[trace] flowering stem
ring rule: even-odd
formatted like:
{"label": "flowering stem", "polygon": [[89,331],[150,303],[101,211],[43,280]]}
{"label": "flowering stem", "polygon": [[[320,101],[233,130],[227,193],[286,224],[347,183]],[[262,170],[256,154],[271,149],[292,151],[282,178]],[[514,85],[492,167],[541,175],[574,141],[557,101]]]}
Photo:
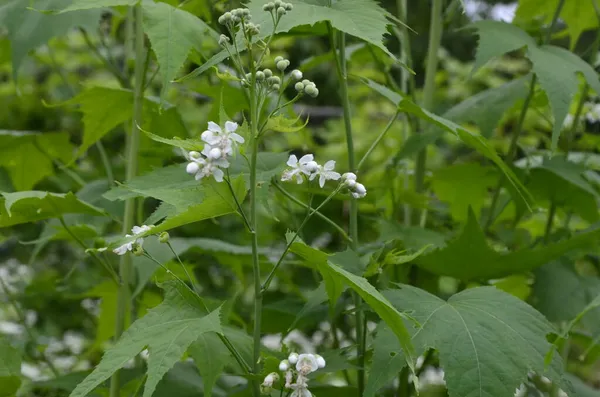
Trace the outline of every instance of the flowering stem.
{"label": "flowering stem", "polygon": [[[349,242],[351,241],[351,239],[343,228],[341,227],[335,222],[322,213],[315,210],[315,215],[322,219],[337,230],[343,238]],[[298,205],[310,211],[310,207],[294,196],[286,190],[276,181],[273,185],[285,196],[293,202]]]}
{"label": "flowering stem", "polygon": [[[137,172],[137,156],[139,149],[139,131],[137,126],[142,124],[143,89],[144,81],[143,73],[145,69],[144,38],[141,4],[137,4],[133,9],[135,42],[135,74],[134,97],[133,114],[131,130],[127,140],[126,179],[128,181],[135,177]],[[130,286],[132,275],[132,255],[122,255],[119,270],[121,280],[118,292],[115,331],[115,338],[119,339],[126,327],[127,312],[130,308]],[[127,234],[132,229],[134,221],[136,204],[135,199],[128,199],[125,204],[122,234]],[[121,388],[120,381],[120,372],[116,371],[111,379],[110,392],[110,397],[119,397]]]}
{"label": "flowering stem", "polygon": [[227,175],[228,176],[224,179],[229,188],[233,198],[236,204],[238,211],[243,219],[245,224],[245,225],[250,232],[253,230],[251,225],[239,201],[236,196],[235,191],[231,183],[229,173],[229,169],[226,169]]}
{"label": "flowering stem", "polygon": [[384,137],[391,127],[396,120],[397,117],[401,110],[397,110],[388,123],[384,129],[375,140],[361,159],[355,169],[360,170],[369,156]]}
{"label": "flowering stem", "polygon": [[279,259],[269,274],[261,289],[261,294],[265,292],[268,288],[274,277],[276,271],[283,261],[289,250],[297,238],[299,234],[310,218],[329,202],[341,189],[342,185],[339,185],[318,207],[314,209],[310,209],[308,213],[287,245]]}

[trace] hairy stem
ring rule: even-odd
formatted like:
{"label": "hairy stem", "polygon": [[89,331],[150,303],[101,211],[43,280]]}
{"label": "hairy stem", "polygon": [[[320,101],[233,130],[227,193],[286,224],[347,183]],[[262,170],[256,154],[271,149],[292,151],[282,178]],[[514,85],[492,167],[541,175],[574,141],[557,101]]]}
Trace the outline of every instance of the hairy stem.
{"label": "hairy stem", "polygon": [[[139,131],[138,126],[142,124],[143,88],[144,80],[143,72],[145,68],[144,43],[144,37],[142,21],[142,12],[141,5],[137,4],[134,9],[135,57],[135,74],[133,116],[130,133],[127,138],[126,177],[127,182],[136,176],[139,146]],[[117,299],[117,306],[115,330],[115,339],[119,338],[127,326],[126,322],[127,314],[130,309],[130,284],[132,280],[132,258],[130,254],[122,255],[119,267],[120,283]],[[122,232],[123,236],[131,231],[134,221],[136,204],[135,199],[128,199],[125,203]],[[120,397],[120,372],[116,371],[111,379],[110,392],[110,397]]]}

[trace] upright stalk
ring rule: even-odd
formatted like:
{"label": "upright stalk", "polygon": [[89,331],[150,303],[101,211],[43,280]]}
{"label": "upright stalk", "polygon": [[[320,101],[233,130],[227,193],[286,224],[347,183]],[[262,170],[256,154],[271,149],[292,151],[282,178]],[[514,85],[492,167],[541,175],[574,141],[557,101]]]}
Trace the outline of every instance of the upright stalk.
{"label": "upright stalk", "polygon": [[[141,6],[139,2],[134,8],[135,60],[135,71],[133,115],[130,133],[127,138],[126,175],[126,180],[130,180],[136,176],[138,159],[137,155],[139,150],[139,131],[137,126],[142,124],[143,89],[144,79],[144,38]],[[120,337],[127,326],[126,321],[128,312],[130,308],[130,284],[132,280],[132,255],[122,255],[119,267],[120,285],[118,290],[115,335],[116,340]],[[128,199],[125,204],[122,235],[129,233],[134,225],[134,221],[136,204],[134,199]],[[120,397],[120,374],[117,370],[111,379],[110,392],[110,397]]]}
{"label": "upright stalk", "polygon": [[[535,93],[535,87],[537,80],[537,76],[532,74],[529,92],[521,109],[515,132],[513,133],[509,149],[504,161],[510,165],[515,159],[517,153],[518,143],[518,139],[522,133],[525,119],[528,109]],[[487,230],[493,223],[496,217],[495,213],[502,186],[506,178],[501,177],[496,187],[488,213],[487,219],[484,230]],[[552,32],[566,0],[559,0],[550,25],[543,40],[542,44],[546,44],[550,42]]]}
{"label": "upright stalk", "polygon": [[[423,94],[422,107],[431,111],[434,103],[435,81],[435,77],[438,67],[438,52],[440,47],[443,29],[443,0],[433,0],[431,11],[428,50],[427,57],[425,81]],[[424,181],[425,177],[427,148],[425,146],[417,155],[415,173],[415,179],[414,184],[416,192],[422,192],[425,186]]]}
{"label": "upright stalk", "polygon": [[[357,172],[356,166],[352,130],[350,103],[348,90],[347,67],[345,48],[345,32],[337,32],[337,43],[333,26],[329,25],[329,30],[331,46],[340,85],[340,95],[343,109],[344,123],[346,137],[348,161],[348,169],[352,172]],[[360,397],[363,394],[365,382],[365,353],[366,351],[364,333],[364,314],[361,307],[362,303],[360,297],[354,292],[352,292],[355,308],[355,322],[358,347],[357,355],[358,359],[358,392]],[[350,202],[349,227],[350,243],[352,250],[356,251],[358,247],[358,208],[356,199],[352,198]]]}

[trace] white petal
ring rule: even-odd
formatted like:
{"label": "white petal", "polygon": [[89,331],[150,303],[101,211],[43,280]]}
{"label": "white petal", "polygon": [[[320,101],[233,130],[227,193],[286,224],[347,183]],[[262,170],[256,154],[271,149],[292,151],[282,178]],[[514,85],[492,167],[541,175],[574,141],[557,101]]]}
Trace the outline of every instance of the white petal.
{"label": "white petal", "polygon": [[113,252],[118,255],[123,255],[127,253],[130,249],[128,248],[132,245],[130,244],[125,244],[121,246],[114,249]]}
{"label": "white petal", "polygon": [[218,182],[222,182],[223,181],[224,175],[223,171],[218,168],[215,168],[213,172],[214,179]]}
{"label": "white petal", "polygon": [[357,178],[356,174],[355,174],[351,172],[347,172],[349,173],[345,173],[341,176],[346,180],[354,180],[354,182]]}
{"label": "white petal", "polygon": [[336,162],[333,160],[328,160],[324,165],[324,170],[328,171],[332,171],[335,167]]}
{"label": "white petal", "polygon": [[332,171],[330,171],[325,174],[327,174],[327,178],[331,180],[338,180],[342,177],[341,176],[339,173]]}
{"label": "white petal", "polygon": [[302,184],[304,180],[304,179],[300,173],[296,174],[296,180],[297,184]]}
{"label": "white petal", "polygon": [[292,154],[293,155],[290,155],[288,160],[286,164],[291,167],[296,167],[298,163],[298,160],[296,156]]}
{"label": "white petal", "polygon": [[216,145],[220,143],[221,139],[218,135],[213,132],[214,131],[206,130],[208,131],[204,131],[201,135],[201,139],[205,142],[211,145]]}
{"label": "white petal", "polygon": [[217,124],[211,121],[209,121],[208,124],[208,130],[214,132],[219,133],[223,132],[222,131],[221,127]]}
{"label": "white petal", "polygon": [[198,172],[195,176],[195,180],[197,181],[201,180],[204,176],[206,176],[205,172],[201,170],[202,171]]}
{"label": "white petal", "polygon": [[244,143],[245,141],[245,140],[241,135],[232,132],[230,135],[231,139],[239,143]]}
{"label": "white petal", "polygon": [[366,193],[367,191],[364,185],[360,183],[357,183],[355,186],[355,191],[361,195],[367,194]]}
{"label": "white petal", "polygon": [[323,188],[326,180],[327,180],[326,176],[325,174],[321,174],[319,180],[319,184],[321,188]]}
{"label": "white petal", "polygon": [[226,121],[225,124],[225,131],[231,133],[232,133],[237,130],[238,126],[238,124],[234,122],[230,121]]}
{"label": "white petal", "polygon": [[230,164],[228,160],[224,158],[220,158],[220,159],[215,160],[212,162],[215,166],[223,168],[227,168],[231,165]]}
{"label": "white petal", "polygon": [[314,160],[314,156],[312,154],[308,154],[303,156],[302,156],[299,161],[300,164],[305,164],[309,162]]}
{"label": "white petal", "polygon": [[137,226],[133,226],[132,231],[133,234],[136,235],[141,234],[148,230],[147,227],[141,226],[143,227]]}
{"label": "white petal", "polygon": [[195,162],[189,162],[186,167],[186,171],[187,173],[192,175],[198,172],[199,170],[199,165]]}

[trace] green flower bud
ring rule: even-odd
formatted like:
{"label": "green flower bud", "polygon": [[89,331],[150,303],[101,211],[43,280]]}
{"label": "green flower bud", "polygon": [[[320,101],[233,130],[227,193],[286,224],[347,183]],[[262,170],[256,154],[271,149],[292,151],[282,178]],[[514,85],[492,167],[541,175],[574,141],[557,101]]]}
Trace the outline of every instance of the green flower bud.
{"label": "green flower bud", "polygon": [[286,10],[287,11],[292,11],[293,9],[293,4],[289,3],[288,3],[284,5],[284,7]]}
{"label": "green flower bud", "polygon": [[277,14],[278,16],[282,16],[286,14],[286,11],[284,7],[281,7],[277,8]]}
{"label": "green flower bud", "polygon": [[263,11],[266,11],[267,12],[272,10],[274,8],[268,4],[270,3],[268,3],[263,5]]}
{"label": "green flower bud", "polygon": [[272,76],[267,79],[268,83],[273,84],[280,84],[281,82],[280,77],[278,76]]}
{"label": "green flower bud", "polygon": [[280,85],[278,84],[273,84],[272,89],[276,91],[279,91],[280,87]]}
{"label": "green flower bud", "polygon": [[232,9],[231,14],[234,16],[242,16],[243,14],[242,9],[238,8],[237,8],[233,10]]}
{"label": "green flower bud", "polygon": [[256,74],[256,80],[259,81],[263,81],[265,78],[265,73],[261,71],[257,71]]}
{"label": "green flower bud", "polygon": [[312,84],[304,87],[304,92],[312,97],[316,97],[318,95],[318,91],[315,85],[313,84]]}
{"label": "green flower bud", "polygon": [[99,248],[103,248],[107,246],[105,238],[99,237],[94,240],[94,248],[98,249]]}
{"label": "green flower bud", "polygon": [[244,16],[249,18],[251,17],[250,10],[246,8],[242,9],[242,11]]}
{"label": "green flower bud", "polygon": [[269,8],[268,11],[271,11],[275,9],[276,8],[274,2],[270,2],[265,5]]}
{"label": "green flower bud", "polygon": [[218,42],[220,46],[226,46],[229,42],[230,41],[229,37],[223,34],[221,34]]}
{"label": "green flower bud", "polygon": [[294,87],[298,92],[303,92],[304,90],[304,84],[301,83],[303,82],[297,82]]}
{"label": "green flower bud", "polygon": [[235,16],[232,17],[232,21],[235,23],[239,23],[241,20],[242,19],[238,16],[233,15]]}
{"label": "green flower bud", "polygon": [[267,78],[271,77],[273,74],[271,70],[267,68],[263,70],[264,73]]}
{"label": "green flower bud", "polygon": [[136,256],[142,256],[144,254],[144,250],[142,246],[138,244],[136,244],[133,250],[133,254]]}
{"label": "green flower bud", "polygon": [[305,86],[312,83],[311,82],[311,81],[307,79],[303,79],[305,80],[302,80],[302,84]]}
{"label": "green flower bud", "polygon": [[282,6],[283,5],[283,1],[279,0],[275,0],[273,3],[275,8],[278,8]]}
{"label": "green flower bud", "polygon": [[276,66],[278,70],[283,71],[288,67],[290,62],[287,60],[284,59],[277,62]]}
{"label": "green flower bud", "polygon": [[224,16],[225,15],[221,15],[218,19],[218,23],[222,25],[226,24],[226,20]]}
{"label": "green flower bud", "polygon": [[159,236],[158,238],[160,243],[167,243],[169,241],[170,237],[168,232],[162,232]]}
{"label": "green flower bud", "polygon": [[231,21],[233,18],[233,16],[231,12],[227,12],[223,14],[223,15],[225,22]]}

